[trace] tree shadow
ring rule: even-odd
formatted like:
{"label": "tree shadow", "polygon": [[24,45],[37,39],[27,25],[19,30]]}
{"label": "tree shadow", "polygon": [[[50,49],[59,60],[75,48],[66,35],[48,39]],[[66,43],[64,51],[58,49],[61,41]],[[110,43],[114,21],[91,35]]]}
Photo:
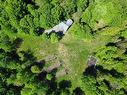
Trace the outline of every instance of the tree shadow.
{"label": "tree shadow", "polygon": [[80,87],[78,87],[73,90],[73,95],[85,95],[84,91],[82,91]]}
{"label": "tree shadow", "polygon": [[106,44],[107,48],[109,46],[113,46],[117,47],[116,43],[110,42]]}
{"label": "tree shadow", "polygon": [[48,91],[47,89],[46,95],[61,95],[62,92],[66,93],[67,95],[71,95],[67,93],[71,93],[69,92],[69,88],[71,87],[71,82],[66,80],[64,80],[58,83],[56,80],[55,75],[52,79],[47,81],[48,87]]}
{"label": "tree shadow", "polygon": [[123,93],[126,95],[127,95],[127,89],[123,88],[119,89],[125,92]]}
{"label": "tree shadow", "polygon": [[1,48],[0,49],[0,54],[5,53],[5,50]]}
{"label": "tree shadow", "polygon": [[[23,41],[21,38],[17,38],[14,40],[13,41],[11,44],[8,44],[11,46],[11,50],[5,53],[5,59],[4,57],[6,63],[7,62],[13,61],[18,63],[19,62],[20,64],[20,58],[18,54],[17,53],[17,49],[19,48]],[[1,53],[3,53],[4,52],[1,48]]]}
{"label": "tree shadow", "polygon": [[59,88],[62,90],[70,88],[72,85],[71,86],[71,81],[66,80],[62,80],[59,84]]}
{"label": "tree shadow", "polygon": [[20,58],[16,51],[14,50],[11,51],[6,53],[6,57],[5,58],[6,62],[11,62],[12,61],[16,62],[20,62]]}
{"label": "tree shadow", "polygon": [[52,79],[50,80],[46,80],[46,82],[48,86],[48,88],[46,92],[46,95],[51,95],[49,94],[53,95],[51,94],[59,92],[58,91],[57,92],[58,88],[57,82],[56,79],[55,75],[56,77],[57,68],[56,68],[51,71],[53,72],[48,73],[52,75]]}
{"label": "tree shadow", "polygon": [[37,80],[42,81],[46,80],[46,78],[47,72],[45,71],[43,71],[37,75],[36,78]]}
{"label": "tree shadow", "polygon": [[97,75],[97,71],[95,67],[96,66],[90,66],[86,68],[84,73],[82,73],[86,76],[90,75],[91,76],[95,77],[96,79]]}
{"label": "tree shadow", "polygon": [[123,36],[121,36],[117,39],[121,39],[119,40],[124,41],[125,39],[125,37]]}
{"label": "tree shadow", "polygon": [[100,73],[105,74],[111,74],[113,77],[118,78],[124,77],[126,76],[122,73],[120,73],[114,69],[108,70],[103,68],[103,66],[99,65],[97,66],[96,67],[96,68]]}
{"label": "tree shadow", "polygon": [[43,34],[45,30],[44,28],[38,27],[36,28],[34,34],[35,32],[35,35],[39,36]]}
{"label": "tree shadow", "polygon": [[117,58],[113,58],[115,62],[116,61],[123,61],[123,59],[119,57],[115,57]]}
{"label": "tree shadow", "polygon": [[23,41],[24,40],[20,38],[16,38],[12,43],[12,49],[15,49],[19,48]]}
{"label": "tree shadow", "polygon": [[12,72],[16,70],[5,69],[7,68],[0,67],[0,73],[4,75],[3,77],[9,78]]}
{"label": "tree shadow", "polygon": [[51,93],[57,92],[57,87],[58,89],[56,80],[57,79],[53,78],[49,81],[47,81],[48,85],[48,89],[46,93],[46,95],[53,94]]}
{"label": "tree shadow", "polygon": [[32,54],[31,50],[26,50],[28,51],[20,51],[20,53],[22,53],[24,57],[24,60],[22,61],[28,61],[28,60],[32,62],[36,62],[36,57],[34,57],[33,52]]}
{"label": "tree shadow", "polygon": [[41,69],[45,66],[45,60],[41,60],[41,61],[33,63]]}
{"label": "tree shadow", "polygon": [[62,39],[64,35],[62,31],[57,32],[53,31],[48,34],[46,34],[48,38],[51,38],[51,36],[54,32],[55,33],[59,41],[60,40]]}
{"label": "tree shadow", "polygon": [[60,16],[59,17],[60,21],[65,21],[66,20],[65,16],[66,18],[65,12],[61,12]]}
{"label": "tree shadow", "polygon": [[23,2],[27,3],[25,4],[30,4],[35,5],[35,1],[34,3],[33,0],[23,0]]}
{"label": "tree shadow", "polygon": [[[8,85],[6,85],[6,88],[7,92],[12,91],[10,92],[14,91],[13,92],[13,94],[18,95],[22,94],[20,92],[24,86],[16,86],[12,84]],[[6,95],[10,94],[12,94],[12,93],[8,93],[8,94],[6,92]]]}
{"label": "tree shadow", "polygon": [[124,53],[126,56],[127,54],[127,47]]}
{"label": "tree shadow", "polygon": [[109,81],[105,79],[103,81],[110,91],[112,88]]}
{"label": "tree shadow", "polygon": [[58,40],[61,40],[62,39],[64,35],[62,31],[57,32],[56,34],[58,38]]}

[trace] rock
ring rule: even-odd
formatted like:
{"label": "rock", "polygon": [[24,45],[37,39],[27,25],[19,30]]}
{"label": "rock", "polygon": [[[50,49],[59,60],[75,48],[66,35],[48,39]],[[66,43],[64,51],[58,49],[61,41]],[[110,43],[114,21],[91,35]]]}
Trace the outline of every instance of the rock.
{"label": "rock", "polygon": [[90,56],[87,62],[88,66],[90,67],[91,66],[95,66],[97,62],[97,59],[95,57],[91,56]]}

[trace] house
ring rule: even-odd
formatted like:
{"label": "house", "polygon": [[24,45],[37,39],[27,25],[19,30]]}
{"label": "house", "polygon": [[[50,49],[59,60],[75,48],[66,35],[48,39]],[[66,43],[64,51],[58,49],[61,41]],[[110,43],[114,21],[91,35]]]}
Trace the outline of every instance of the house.
{"label": "house", "polygon": [[69,28],[73,23],[74,22],[70,19],[66,20],[68,21],[64,21],[60,23],[52,28],[48,30],[45,30],[45,33],[49,34],[50,33],[53,31],[56,32],[63,32],[63,34],[65,34]]}

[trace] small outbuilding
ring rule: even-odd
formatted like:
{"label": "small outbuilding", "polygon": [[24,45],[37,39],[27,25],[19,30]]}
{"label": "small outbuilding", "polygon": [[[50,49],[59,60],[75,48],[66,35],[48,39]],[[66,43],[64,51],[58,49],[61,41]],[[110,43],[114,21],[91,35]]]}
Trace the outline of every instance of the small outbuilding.
{"label": "small outbuilding", "polygon": [[69,28],[73,23],[73,20],[69,19],[66,21],[64,21],[60,23],[52,28],[48,30],[45,30],[45,33],[49,34],[50,33],[53,31],[56,32],[63,32],[63,34],[65,34]]}

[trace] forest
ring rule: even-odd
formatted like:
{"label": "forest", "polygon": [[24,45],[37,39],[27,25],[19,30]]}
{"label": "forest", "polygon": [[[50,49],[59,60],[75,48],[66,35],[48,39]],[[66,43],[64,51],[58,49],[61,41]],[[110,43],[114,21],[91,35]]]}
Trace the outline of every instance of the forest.
{"label": "forest", "polygon": [[[127,0],[0,0],[0,95],[127,95]],[[45,30],[49,29],[62,22],[69,19],[73,19],[73,23],[66,33],[62,35],[61,31],[57,33],[56,32],[52,32],[49,34],[44,33]]]}

